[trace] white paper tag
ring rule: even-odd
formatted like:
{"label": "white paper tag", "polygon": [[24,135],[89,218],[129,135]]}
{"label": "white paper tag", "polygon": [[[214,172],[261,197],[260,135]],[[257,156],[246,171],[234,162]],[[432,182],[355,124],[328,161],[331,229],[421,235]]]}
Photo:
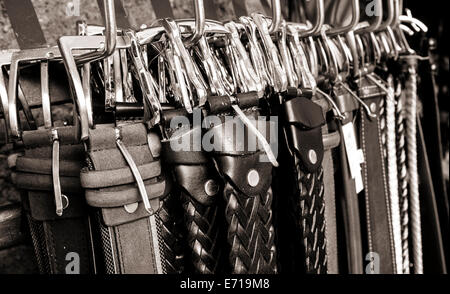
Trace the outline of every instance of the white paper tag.
{"label": "white paper tag", "polygon": [[363,183],[361,171],[361,165],[364,161],[364,155],[361,149],[358,149],[357,144],[354,127],[352,121],[342,126],[344,141],[351,177],[355,180],[356,192],[357,193],[361,192],[364,188]]}

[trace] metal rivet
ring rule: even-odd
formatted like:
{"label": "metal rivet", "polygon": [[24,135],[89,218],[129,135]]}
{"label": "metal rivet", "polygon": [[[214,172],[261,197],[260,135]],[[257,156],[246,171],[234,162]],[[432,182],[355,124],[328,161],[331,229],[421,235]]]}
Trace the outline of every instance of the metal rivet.
{"label": "metal rivet", "polygon": [[309,150],[308,155],[308,157],[310,161],[312,164],[316,164],[317,162],[317,154],[314,150],[310,149],[312,150]]}
{"label": "metal rivet", "polygon": [[374,112],[375,113],[377,109],[376,103],[372,103],[371,102],[370,107],[371,112]]}
{"label": "metal rivet", "polygon": [[209,179],[205,184],[204,186],[205,192],[208,196],[212,196],[216,195],[219,191],[219,185],[213,179]]}
{"label": "metal rivet", "polygon": [[248,184],[252,187],[256,187],[258,184],[260,179],[259,174],[256,170],[253,169],[249,171],[247,176]]}
{"label": "metal rivet", "polygon": [[136,211],[138,207],[138,203],[136,202],[137,203],[133,203],[124,205],[124,207],[125,211],[126,211],[131,214],[135,212]]}

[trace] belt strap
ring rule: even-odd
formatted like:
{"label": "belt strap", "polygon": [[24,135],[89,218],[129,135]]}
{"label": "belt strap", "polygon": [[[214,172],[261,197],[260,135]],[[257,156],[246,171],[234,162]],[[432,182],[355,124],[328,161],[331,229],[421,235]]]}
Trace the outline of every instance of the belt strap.
{"label": "belt strap", "polygon": [[48,47],[42,30],[35,11],[32,2],[29,0],[4,0],[5,7],[9,16],[11,25],[15,33],[18,44],[21,49],[32,49],[42,47]]}
{"label": "belt strap", "polygon": [[397,158],[398,178],[399,186],[400,208],[402,247],[402,251],[403,273],[410,274],[409,240],[409,204],[408,181],[408,177],[406,151],[406,144],[405,133],[406,135],[405,123],[404,94],[397,98],[396,113],[396,120],[397,138],[396,142],[397,152]]}
{"label": "belt strap", "polygon": [[[213,153],[217,169],[224,183],[223,195],[226,203],[225,210],[225,217],[227,224],[227,240],[231,248],[229,256],[229,261],[232,273],[240,274],[277,273],[276,260],[276,250],[274,242],[275,235],[272,223],[272,201],[273,197],[271,188],[272,176],[272,167],[270,163],[261,161],[261,156],[265,155],[264,151],[251,152],[246,150],[240,153],[233,152],[234,147]],[[214,140],[233,137],[233,127],[227,127],[227,123],[234,123],[227,120],[222,124],[214,127]],[[244,132],[244,142],[248,142],[248,132]],[[254,111],[253,115],[257,115],[258,111]]]}
{"label": "belt strap", "polygon": [[403,273],[402,265],[403,261],[402,254],[402,250],[401,227],[399,199],[397,159],[396,136],[395,104],[396,104],[394,92],[393,77],[389,75],[388,80],[388,91],[385,103],[386,129],[386,141],[387,163],[387,172],[389,192],[392,234],[392,239],[394,247],[394,251],[395,260],[394,264],[395,268],[395,273]]}
{"label": "belt strap", "polygon": [[422,241],[421,218],[419,188],[419,182],[417,164],[417,80],[415,64],[411,64],[409,77],[405,85],[406,101],[406,124],[408,169],[409,175],[410,201],[412,242],[412,251],[414,266],[414,272],[417,274],[423,274]]}
{"label": "belt strap", "polygon": [[426,97],[427,103],[422,103],[423,116],[421,121],[424,132],[428,135],[424,138],[427,146],[427,153],[429,160],[430,168],[433,172],[432,178],[436,196],[437,207],[439,212],[440,222],[443,237],[444,247],[447,246],[449,239],[449,209],[447,185],[443,173],[444,169],[443,164],[442,136],[441,132],[442,131],[438,101],[438,94],[436,90],[435,72],[432,68],[432,62],[428,61],[420,61],[418,71],[420,74],[420,81],[418,89],[418,97]]}
{"label": "belt strap", "polygon": [[[61,144],[68,156],[60,158],[60,178],[61,190],[66,196],[65,201],[66,207],[62,216],[58,216],[55,212],[55,206],[53,190],[52,163],[52,142],[49,138],[51,130],[25,131],[23,137],[25,151],[24,155],[17,158],[14,180],[18,187],[27,191],[24,195],[23,202],[27,215],[36,256],[39,264],[39,268],[42,273],[67,273],[71,272],[88,273],[96,272],[90,230],[90,223],[86,213],[86,209],[79,178],[80,164],[81,160],[75,160],[83,157],[84,147],[76,148],[71,144],[75,136],[74,127],[64,127],[59,129],[63,135]],[[70,264],[74,251],[79,259],[79,271]]]}
{"label": "belt strap", "polygon": [[[187,268],[188,271],[204,274],[215,274],[221,272],[224,268],[223,259],[224,253],[223,227],[220,220],[224,218],[219,202],[221,200],[222,184],[220,179],[210,159],[204,152],[173,152],[170,146],[170,140],[163,143],[163,154],[165,158],[165,162],[170,164],[175,179],[182,204],[184,213],[184,224],[187,234],[187,244],[189,247],[189,254],[186,259],[193,268]],[[193,134],[193,132],[189,132],[188,135]]]}
{"label": "belt strap", "polygon": [[348,265],[350,274],[363,274],[363,265],[361,232],[359,207],[355,181],[352,177],[350,172],[348,159],[343,136],[344,135],[343,126],[344,125],[353,121],[353,111],[358,108],[350,94],[346,93],[341,89],[335,89],[334,94],[336,97],[336,102],[342,114],[345,115],[346,119],[340,123],[338,127],[341,138],[341,143],[339,149],[340,165],[340,169],[342,181],[342,186],[337,197],[342,204],[346,241]]}
{"label": "belt strap", "polygon": [[332,149],[336,148],[339,145],[340,137],[338,132],[328,133],[328,128],[326,124],[322,129],[324,144],[324,156],[322,164],[323,168],[324,197],[325,209],[325,218],[326,226],[325,230],[326,242],[327,266],[327,274],[338,274],[339,272],[337,235],[336,218],[336,209],[334,173],[334,165],[332,157]]}
{"label": "belt strap", "polygon": [[[89,131],[89,170],[82,170],[82,183],[87,189],[86,196],[90,205],[98,207],[98,223],[101,233],[103,255],[107,273],[168,273],[180,271],[182,258],[174,225],[176,217],[173,210],[173,198],[169,193],[159,161],[154,158],[150,151],[147,138],[157,139],[157,136],[148,136],[144,124],[136,123],[119,126],[122,148],[126,149],[131,159],[139,167],[138,171],[142,179],[154,213],[152,215],[144,208],[141,191],[132,184],[135,180],[127,161],[116,143],[116,129],[111,126],[97,125],[96,129]],[[114,181],[104,179],[105,174],[111,177]]]}
{"label": "belt strap", "polygon": [[376,92],[376,88],[368,91],[370,83],[366,78],[360,81],[359,94],[366,104],[370,105],[372,112],[377,114],[377,118],[369,118],[363,109],[361,109],[360,128],[360,140],[365,159],[363,164],[365,208],[367,232],[368,253],[378,254],[379,258],[379,269],[368,269],[365,273],[371,273],[391,274],[396,273],[393,238],[390,209],[390,203],[386,171],[385,160],[383,153],[383,147],[381,139],[381,128],[379,119],[381,111],[380,106],[386,97],[378,93],[373,96],[371,92]]}
{"label": "belt strap", "polygon": [[326,229],[325,210],[324,187],[323,178],[324,174],[322,165],[324,152],[322,129],[325,123],[323,115],[323,108],[310,100],[303,97],[297,97],[282,104],[285,122],[285,131],[288,135],[287,139],[290,145],[295,176],[295,193],[289,196],[294,198],[295,204],[298,208],[296,212],[296,221],[300,226],[304,248],[306,273],[312,273],[319,274],[327,272],[327,248]]}

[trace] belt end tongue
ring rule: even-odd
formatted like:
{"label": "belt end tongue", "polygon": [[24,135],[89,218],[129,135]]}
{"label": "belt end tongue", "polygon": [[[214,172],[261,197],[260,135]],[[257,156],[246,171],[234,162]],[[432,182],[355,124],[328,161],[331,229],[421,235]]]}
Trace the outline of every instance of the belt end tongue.
{"label": "belt end tongue", "polygon": [[252,123],[242,111],[239,107],[239,106],[234,104],[232,107],[236,113],[242,121],[257,138],[263,146],[263,148],[269,160],[274,167],[278,167],[279,165],[273,152],[269,144],[266,139]]}

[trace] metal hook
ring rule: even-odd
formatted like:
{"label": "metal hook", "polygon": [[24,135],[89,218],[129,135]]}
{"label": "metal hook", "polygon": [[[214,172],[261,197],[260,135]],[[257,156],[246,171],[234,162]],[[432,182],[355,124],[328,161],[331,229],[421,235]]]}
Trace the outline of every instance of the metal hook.
{"label": "metal hook", "polygon": [[206,103],[207,97],[207,91],[205,85],[205,83],[202,79],[198,69],[193,61],[191,56],[185,47],[182,41],[181,37],[181,33],[178,26],[176,22],[170,19],[164,19],[159,21],[159,22],[165,30],[170,41],[175,51],[181,58],[183,62],[184,67],[187,72],[187,76],[195,88],[198,100],[198,105],[202,106]]}
{"label": "metal hook", "polygon": [[377,28],[376,32],[384,31],[387,27],[391,25],[394,19],[395,9],[395,5],[394,0],[386,0],[387,2],[386,9],[387,13],[383,13],[383,17],[386,17]]}
{"label": "metal hook", "polygon": [[372,113],[369,106],[359,97],[346,85],[342,82],[339,82],[342,87],[356,100],[360,103],[370,118],[376,118],[377,116],[377,115]]}
{"label": "metal hook", "polygon": [[281,24],[282,19],[281,10],[281,1],[279,0],[273,0],[271,1],[272,5],[272,21],[268,29],[268,33],[271,34],[278,31]]}
{"label": "metal hook", "polygon": [[317,92],[326,98],[327,102],[329,103],[332,108],[336,118],[342,121],[345,120],[345,116],[342,113],[337,105],[334,101],[329,95],[318,88],[317,87]]}
{"label": "metal hook", "polygon": [[331,28],[326,32],[328,36],[334,36],[339,34],[343,34],[353,30],[359,22],[360,16],[360,9],[359,0],[351,0],[352,19],[348,26],[341,27]]}
{"label": "metal hook", "polygon": [[[399,21],[403,23],[406,23],[411,24],[415,31],[418,32],[423,31],[424,33],[428,32],[428,27],[421,21],[415,18],[408,15],[400,15],[399,17]],[[410,10],[406,10],[409,11],[410,14]]]}
{"label": "metal hook", "polygon": [[320,34],[320,32],[325,20],[325,15],[324,0],[312,0],[316,2],[316,9],[315,7],[316,15],[316,20],[313,26],[309,29],[304,31],[300,31],[299,34],[300,37],[309,37],[315,35]]}
{"label": "metal hook", "polygon": [[104,31],[105,39],[104,47],[100,51],[96,51],[88,53],[77,58],[77,63],[85,63],[91,61],[102,59],[110,56],[114,53],[116,46],[117,29],[115,9],[114,0],[104,0],[105,29]]}
{"label": "metal hook", "polygon": [[253,13],[252,18],[259,31],[263,44],[266,50],[264,51],[268,54],[267,57],[267,61],[269,68],[270,74],[274,80],[273,86],[277,92],[284,92],[287,88],[287,82],[288,84],[286,73],[281,64],[279,56],[278,50],[273,42],[268,30],[267,23],[264,18],[261,14]]}
{"label": "metal hook", "polygon": [[355,29],[355,33],[358,34],[374,32],[374,31],[378,30],[378,29],[382,23],[383,17],[383,9],[382,0],[376,0],[373,3],[375,9],[374,14],[375,15],[371,17],[375,20],[368,22],[368,26],[363,26],[358,29]]}
{"label": "metal hook", "polygon": [[184,41],[187,46],[190,46],[194,44],[204,35],[205,29],[205,11],[204,7],[203,0],[194,0],[195,14],[195,26],[193,34]]}
{"label": "metal hook", "polygon": [[150,108],[151,113],[152,117],[151,117],[149,122],[150,126],[154,126],[160,122],[160,117],[162,110],[162,108],[159,102],[158,97],[155,91],[153,83],[153,78],[145,65],[143,59],[142,54],[138,45],[136,36],[133,31],[127,31],[126,35],[130,38],[131,44],[130,50],[133,63],[138,73],[138,80],[141,87],[144,98]]}

